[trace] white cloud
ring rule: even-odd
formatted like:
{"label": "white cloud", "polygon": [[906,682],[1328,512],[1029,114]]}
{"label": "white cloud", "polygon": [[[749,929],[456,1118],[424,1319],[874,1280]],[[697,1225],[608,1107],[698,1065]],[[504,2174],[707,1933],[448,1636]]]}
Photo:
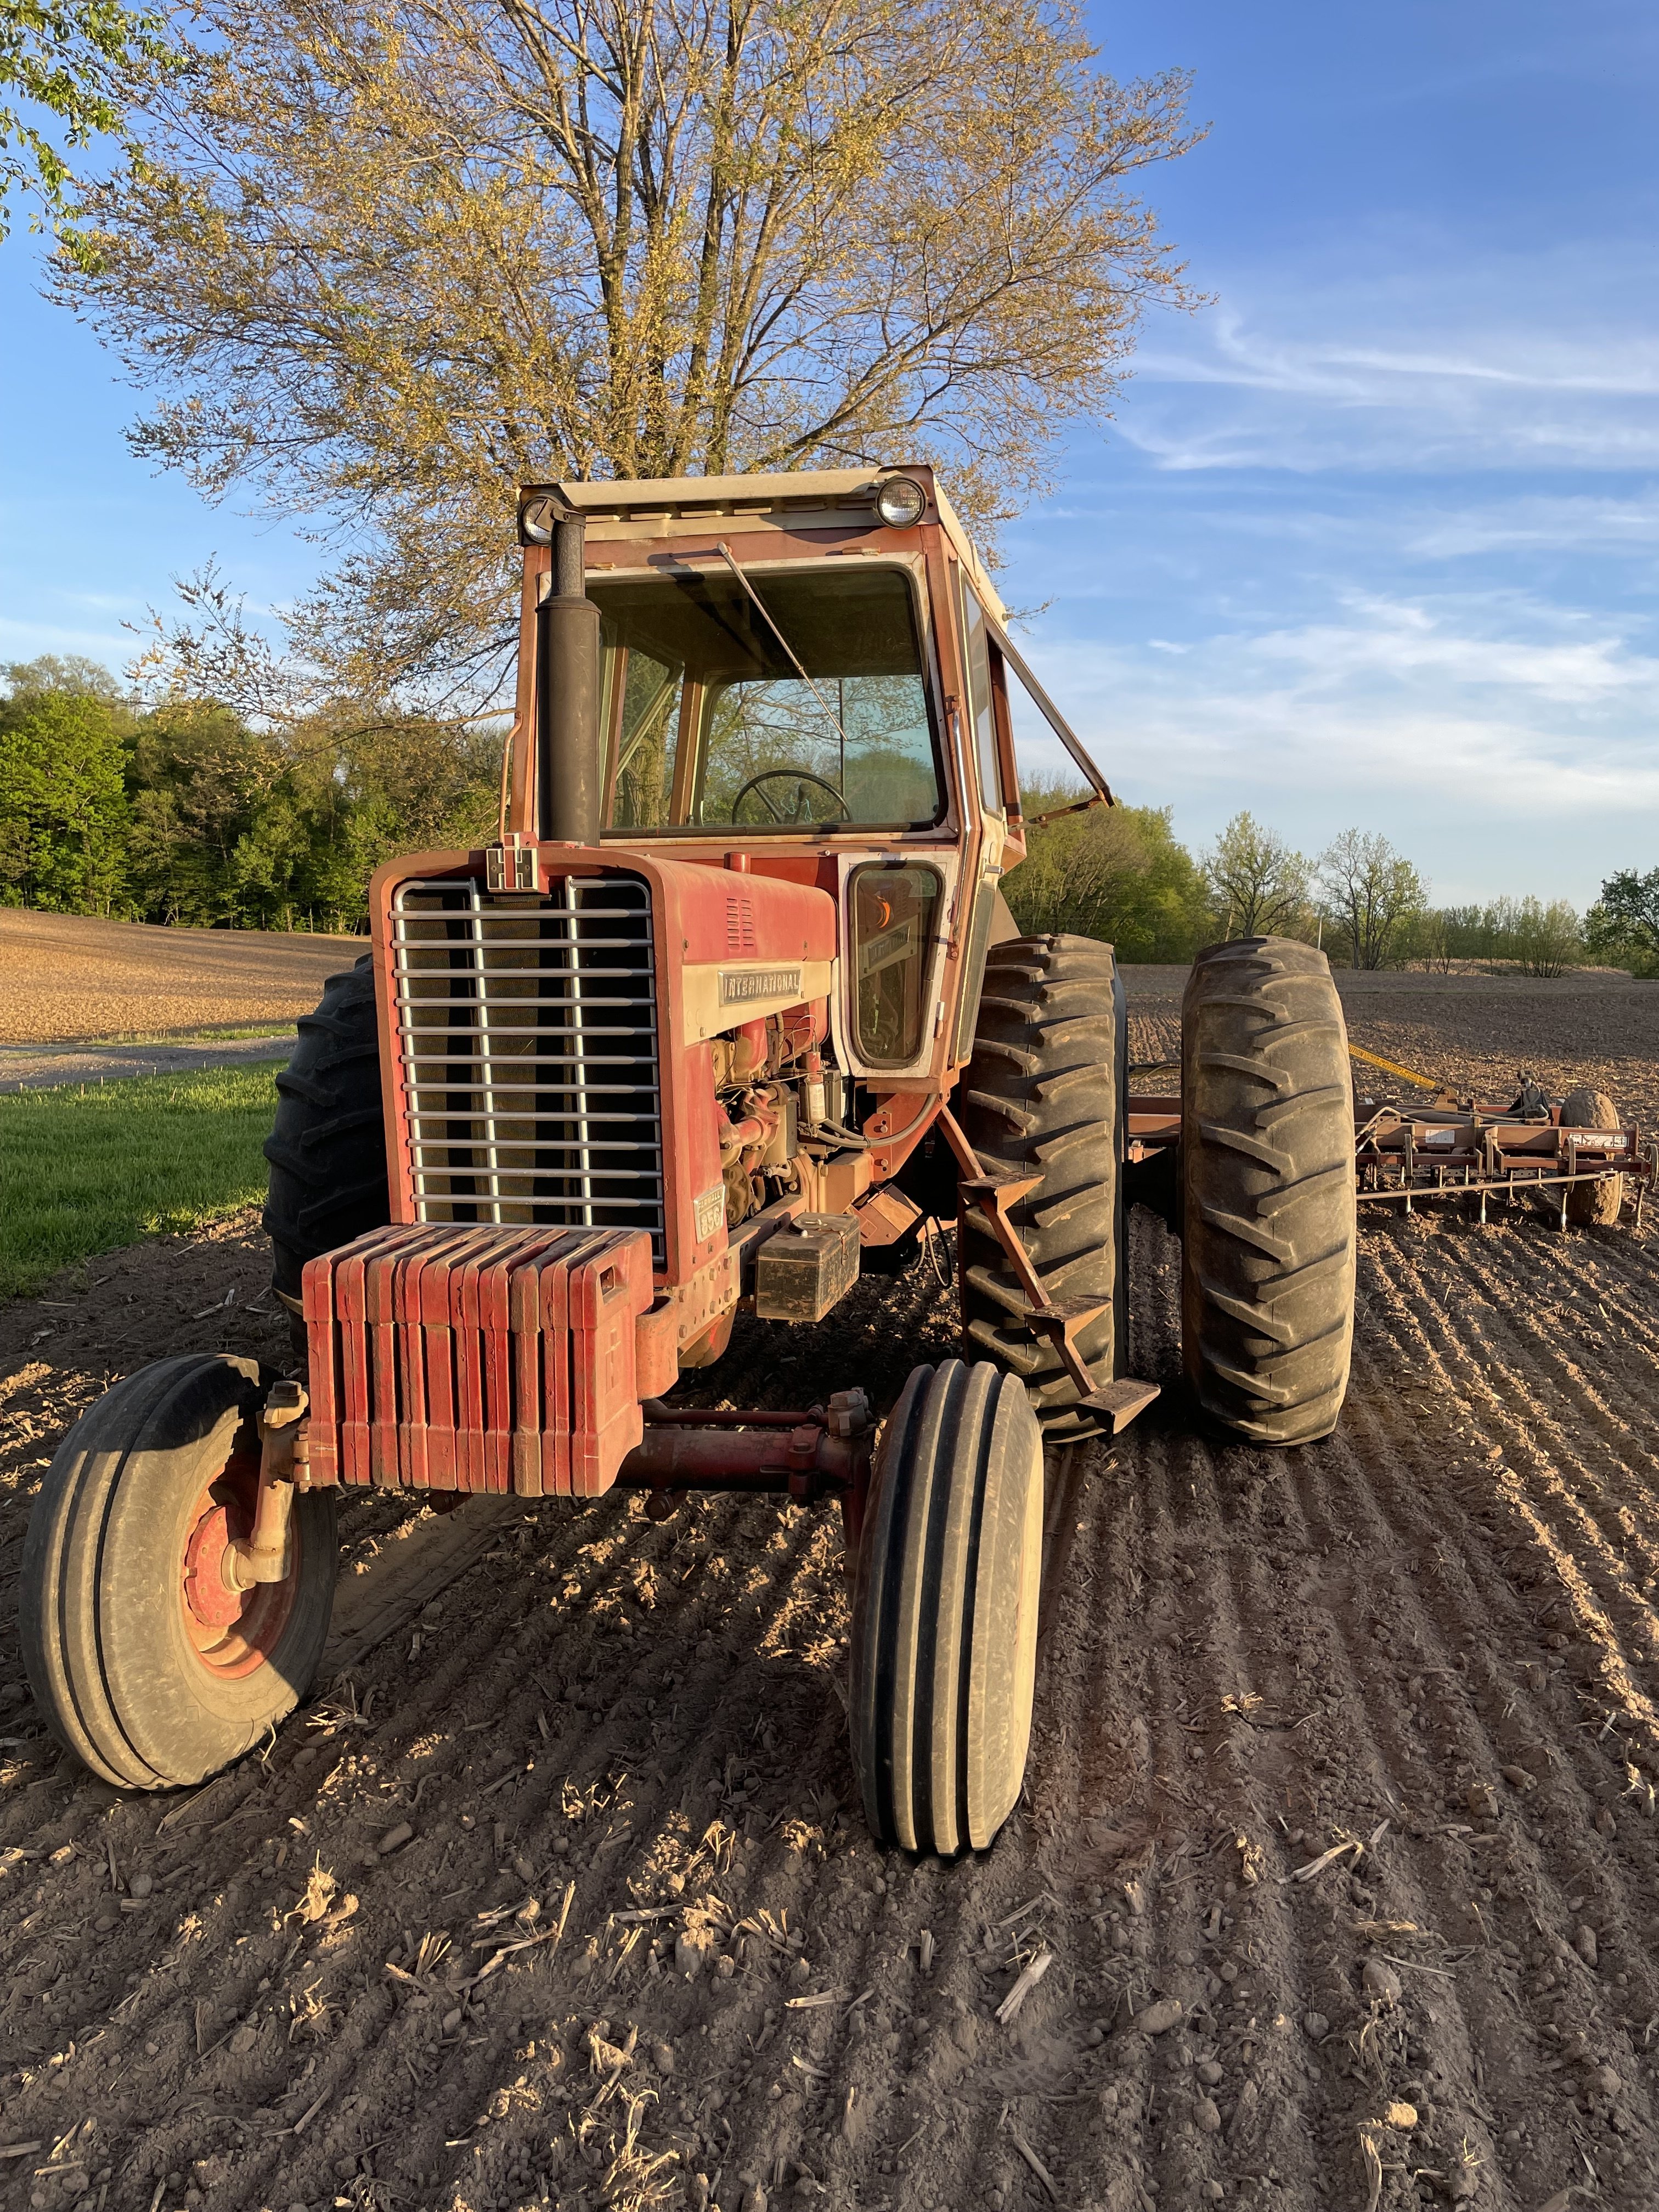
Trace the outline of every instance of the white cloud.
{"label": "white cloud", "polygon": [[1395,684],[1531,692],[1544,701],[1581,705],[1622,694],[1644,694],[1659,707],[1659,661],[1630,651],[1617,634],[1541,641],[1535,629],[1564,625],[1554,610],[1535,610],[1534,635],[1472,634],[1423,605],[1353,595],[1347,601],[1352,619],[1267,632],[1239,645],[1244,659],[1291,665],[1304,671],[1304,692],[1323,695],[1371,675]]}
{"label": "white cloud", "polygon": [[1659,545],[1659,493],[1645,490],[1630,497],[1535,495],[1401,518],[1400,550],[1404,553],[1431,559],[1455,559],[1504,551],[1637,552]]}
{"label": "white cloud", "polygon": [[1118,434],[1166,469],[1281,468],[1285,470],[1659,466],[1659,338],[1648,312],[1655,273],[1648,249],[1498,255],[1436,234],[1401,240],[1357,240],[1340,269],[1322,271],[1304,252],[1295,267],[1243,270],[1223,285],[1220,305],[1189,322],[1161,322],[1139,349],[1132,398],[1118,412]]}
{"label": "white cloud", "polygon": [[27,660],[46,653],[77,654],[105,662],[118,674],[123,664],[132,658],[137,647],[131,633],[101,631],[40,621],[21,621],[0,616],[0,657],[7,660]]}
{"label": "white cloud", "polygon": [[[1322,619],[1252,629],[1215,630],[1177,660],[1149,648],[1063,637],[1051,622],[1030,646],[1037,668],[1119,793],[1137,804],[1175,805],[1178,834],[1201,844],[1231,812],[1249,805],[1311,848],[1352,821],[1382,829],[1428,868],[1449,898],[1530,890],[1587,904],[1610,867],[1659,854],[1659,664],[1608,621],[1510,592],[1405,599],[1349,592]],[[1062,764],[1034,746],[1032,761],[1052,773]]]}

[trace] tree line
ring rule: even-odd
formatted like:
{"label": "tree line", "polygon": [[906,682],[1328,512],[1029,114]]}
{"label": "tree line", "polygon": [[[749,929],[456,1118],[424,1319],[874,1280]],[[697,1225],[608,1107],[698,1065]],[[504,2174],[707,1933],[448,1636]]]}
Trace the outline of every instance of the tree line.
{"label": "tree line", "polygon": [[1604,881],[1600,897],[1583,916],[1566,902],[1510,896],[1480,903],[1436,908],[1420,872],[1382,835],[1349,828],[1316,856],[1304,854],[1247,811],[1234,816],[1212,845],[1194,857],[1175,838],[1170,811],[1121,806],[1069,814],[1042,825],[1036,817],[1082,795],[1070,786],[1036,786],[1022,795],[1030,827],[1028,859],[1006,882],[1007,902],[1024,930],[1066,930],[1112,942],[1126,962],[1185,962],[1206,942],[1273,933],[1322,945],[1335,965],[1370,969],[1415,966],[1443,972],[1493,966],[1547,979],[1595,963],[1659,976],[1659,871],[1620,870]]}
{"label": "tree line", "polygon": [[[0,903],[186,926],[351,932],[365,924],[368,878],[382,860],[419,849],[475,848],[495,834],[501,743],[500,721],[459,722],[329,699],[269,726],[218,701],[179,696],[144,708],[94,661],[49,656],[6,668],[0,706]],[[1659,975],[1659,870],[1613,875],[1588,915],[1531,896],[1436,908],[1419,872],[1382,836],[1350,829],[1311,858],[1243,811],[1196,856],[1176,837],[1170,810],[1127,805],[1059,812],[1085,794],[1066,783],[1036,783],[1023,793],[1030,853],[1006,884],[1008,903],[1024,930],[1071,932],[1112,943],[1127,963],[1185,962],[1204,943],[1268,932],[1322,943],[1336,964],[1363,968],[1504,965],[1548,977],[1595,960]]]}
{"label": "tree line", "polygon": [[327,703],[276,731],[263,731],[222,703],[179,699],[143,710],[96,662],[50,656],[6,669],[7,695],[0,703],[0,903],[191,926],[351,932],[365,921],[368,878],[380,861],[402,851],[476,846],[495,834],[501,740],[498,728],[374,711],[347,700]]}

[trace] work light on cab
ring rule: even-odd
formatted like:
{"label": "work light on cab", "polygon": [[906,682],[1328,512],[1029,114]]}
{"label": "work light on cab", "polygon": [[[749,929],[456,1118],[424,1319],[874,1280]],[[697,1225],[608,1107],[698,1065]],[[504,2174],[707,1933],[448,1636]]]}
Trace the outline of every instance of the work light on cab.
{"label": "work light on cab", "polygon": [[557,518],[557,513],[553,502],[546,498],[528,501],[522,507],[520,516],[521,538],[529,543],[543,544],[550,543],[554,524]]}
{"label": "work light on cab", "polygon": [[923,488],[912,478],[902,476],[888,478],[880,484],[877,495],[877,507],[883,521],[890,527],[911,527],[920,521],[926,510],[927,500]]}

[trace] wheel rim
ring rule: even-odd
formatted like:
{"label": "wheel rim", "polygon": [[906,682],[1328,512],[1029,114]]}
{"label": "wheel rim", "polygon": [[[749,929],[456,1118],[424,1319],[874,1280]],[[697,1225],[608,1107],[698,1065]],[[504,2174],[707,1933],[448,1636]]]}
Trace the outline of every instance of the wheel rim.
{"label": "wheel rim", "polygon": [[239,1447],[198,1496],[190,1515],[179,1589],[181,1611],[187,1639],[204,1668],[221,1680],[244,1677],[268,1662],[291,1616],[300,1580],[301,1535],[298,1515],[289,1517],[288,1574],[281,1583],[256,1584],[250,1591],[234,1589],[226,1577],[225,1568],[230,1544],[252,1534],[259,1472],[258,1450]]}

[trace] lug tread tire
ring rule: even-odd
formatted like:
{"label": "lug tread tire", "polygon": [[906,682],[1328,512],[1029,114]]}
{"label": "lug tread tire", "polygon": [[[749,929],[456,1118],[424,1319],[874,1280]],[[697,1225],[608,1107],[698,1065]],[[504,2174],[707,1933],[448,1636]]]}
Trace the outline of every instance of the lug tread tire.
{"label": "lug tread tire", "polygon": [[1351,1358],[1357,1249],[1352,1086],[1342,1007],[1324,954],[1294,940],[1266,937],[1215,945],[1197,956],[1184,998],[1182,1018],[1182,1355],[1188,1386],[1205,1417],[1220,1430],[1251,1443],[1293,1446],[1331,1433],[1346,1395]]}
{"label": "lug tread tire", "polygon": [[1042,1434],[1023,1389],[988,1362],[914,1370],[882,1437],[855,1574],[849,1716],[853,1752],[869,1827],[880,1841],[908,1850],[945,1856],[988,1846],[1018,1800],[1029,1749],[1042,1565]]}
{"label": "lug tread tire", "polygon": [[[971,1060],[963,1077],[957,1108],[963,1128],[988,1172],[1006,1176],[1041,1173],[1042,1182],[1008,1212],[1049,1295],[1099,1298],[1108,1310],[1079,1334],[1079,1349],[1101,1382],[1121,1375],[1127,1366],[1127,1285],[1120,1172],[1126,1124],[1127,1012],[1112,947],[1075,935],[1049,935],[1007,940],[989,951]],[[961,1218],[963,1327],[971,1350],[1024,1380],[1048,1443],[1062,1443],[1100,1432],[1101,1423],[1077,1408],[1077,1391],[1053,1346],[1017,1316],[1024,1293],[988,1223],[975,1210],[963,1209]]]}
{"label": "lug tread tire", "polygon": [[353,968],[327,979],[318,1010],[298,1023],[299,1043],[288,1067],[275,1079],[279,1098],[274,1128],[264,1148],[271,1170],[263,1223],[273,1243],[273,1279],[279,1291],[297,1301],[305,1262],[389,1221],[390,1210],[372,957],[365,955]]}
{"label": "lug tread tire", "polygon": [[234,1682],[182,1662],[184,1632],[169,1616],[179,1602],[173,1544],[177,1525],[263,1395],[264,1379],[255,1361],[227,1354],[191,1354],[159,1361],[120,1381],[85,1413],[64,1439],[42,1483],[26,1534],[20,1580],[20,1624],[25,1665],[36,1700],[57,1738],[98,1777],[121,1788],[150,1790],[197,1782],[229,1765],[286,1715],[309,1686],[328,1631],[337,1559],[334,1492],[324,1490],[295,1498],[301,1555],[301,1586],[287,1625],[267,1663]]}
{"label": "lug tread tire", "polygon": [[[1576,1225],[1611,1225],[1618,1221],[1623,1201],[1625,1178],[1618,1176],[1568,1188],[1566,1201],[1566,1220]],[[1589,1086],[1578,1086],[1568,1093],[1560,1108],[1560,1126],[1565,1128],[1618,1130],[1623,1124],[1613,1098]]]}

